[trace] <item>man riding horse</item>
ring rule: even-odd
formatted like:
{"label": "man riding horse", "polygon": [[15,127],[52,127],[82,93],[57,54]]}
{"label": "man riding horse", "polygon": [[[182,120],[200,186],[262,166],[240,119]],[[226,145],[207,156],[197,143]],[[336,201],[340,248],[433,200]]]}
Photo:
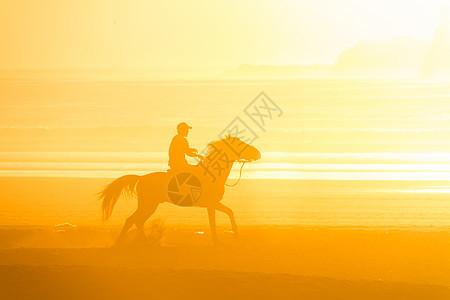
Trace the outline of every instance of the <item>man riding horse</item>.
{"label": "man riding horse", "polygon": [[[261,153],[255,147],[248,144],[237,137],[227,136],[219,140],[209,143],[205,160],[201,163],[204,167],[198,168],[187,163],[185,156],[197,157],[203,159],[196,149],[190,148],[186,138],[190,127],[185,123],[180,123],[177,127],[178,134],[172,140],[169,151],[169,160],[170,172],[154,172],[141,176],[131,174],[120,177],[109,184],[100,192],[103,213],[105,221],[110,217],[117,201],[123,195],[137,195],[138,203],[136,211],[128,217],[117,240],[118,244],[122,242],[129,229],[135,224],[140,235],[145,238],[144,224],[162,202],[170,202],[177,205],[170,196],[172,192],[170,185],[171,179],[178,176],[184,177],[183,170],[192,175],[198,175],[198,180],[201,184],[201,197],[192,206],[207,208],[212,237],[214,243],[218,242],[216,230],[215,211],[221,211],[229,216],[233,231],[237,238],[238,230],[233,211],[221,202],[225,191],[226,181],[230,174],[233,164],[238,161],[242,162],[241,171],[245,163],[261,159]],[[178,191],[181,201],[185,195],[182,191]],[[219,162],[221,163],[221,169],[214,173]],[[172,171],[177,173],[169,175]],[[221,156],[217,157],[219,152]]]}
{"label": "man riding horse", "polygon": [[193,148],[189,148],[189,144],[186,138],[188,136],[189,130],[193,128],[189,126],[184,122],[177,125],[177,130],[178,134],[174,136],[170,144],[169,149],[169,159],[168,164],[171,171],[177,171],[186,170],[193,166],[188,163],[185,156],[196,157],[202,160],[205,158],[198,153],[197,149]]}

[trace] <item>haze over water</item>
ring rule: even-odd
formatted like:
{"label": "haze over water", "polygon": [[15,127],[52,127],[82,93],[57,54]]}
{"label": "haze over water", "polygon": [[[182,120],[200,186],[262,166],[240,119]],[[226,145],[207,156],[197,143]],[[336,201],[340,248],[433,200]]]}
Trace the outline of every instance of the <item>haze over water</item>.
{"label": "haze over water", "polygon": [[[338,173],[328,179],[352,179],[351,175],[342,173],[358,173],[359,179],[424,179],[423,173],[429,174],[426,179],[449,179],[450,165],[450,84],[445,82],[359,80],[302,80],[252,81],[198,80],[156,81],[130,80],[83,80],[84,77],[57,80],[41,79],[29,80],[10,78],[5,73],[0,84],[2,92],[0,130],[4,141],[1,146],[0,163],[1,175],[32,176],[52,175],[46,171],[68,172],[67,176],[98,177],[109,177],[107,171],[146,171],[166,169],[168,144],[174,133],[174,126],[183,119],[194,127],[189,137],[190,144],[200,150],[209,142],[215,140],[236,116],[241,117],[260,137],[253,143],[264,152],[264,159],[249,167],[254,177],[315,179],[314,173]],[[265,91],[283,110],[284,114],[267,121],[264,133],[242,111],[261,91]]]}
{"label": "haze over water", "polygon": [[[242,212],[241,223],[378,226],[388,225],[429,226],[449,226],[450,214],[447,197],[450,192],[450,84],[446,82],[371,80],[190,80],[150,81],[139,78],[106,78],[104,74],[59,73],[41,72],[31,80],[26,73],[3,72],[0,87],[2,91],[0,106],[0,133],[4,142],[0,145],[0,177],[39,177],[114,178],[127,174],[142,174],[167,170],[167,149],[178,122],[185,121],[194,128],[188,138],[191,146],[202,149],[219,135],[235,117],[239,116],[260,135],[253,144],[261,150],[263,159],[244,168],[243,179],[281,179],[267,185],[268,180],[244,184],[245,195],[229,195],[229,204]],[[242,111],[262,90],[283,109],[284,114],[267,121],[266,132],[260,131]],[[97,222],[96,204],[84,207],[74,222],[83,223]],[[20,206],[27,200],[11,193],[10,198],[2,199],[11,207]],[[43,208],[52,206],[46,199],[49,191],[33,191]],[[203,214],[194,212],[181,220],[195,223],[204,218]],[[55,217],[51,212],[38,224],[64,221]],[[84,193],[82,203],[91,201],[96,190]],[[253,205],[258,190],[266,191],[261,196],[261,205]],[[180,221],[177,208],[167,208],[175,218],[172,222]],[[132,200],[121,214],[123,218],[135,206]],[[4,220],[17,224],[11,217],[12,210],[4,213]],[[67,200],[62,200],[62,210],[71,215]],[[230,181],[239,177],[237,164]],[[312,182],[297,180],[335,180],[336,185],[329,181]],[[23,212],[20,223],[27,223],[27,213]],[[391,202],[401,200],[402,204],[393,206]],[[352,179],[366,181],[352,183]],[[278,193],[286,196],[278,200]],[[30,210],[30,223],[34,219]],[[337,206],[342,211],[336,214]]]}

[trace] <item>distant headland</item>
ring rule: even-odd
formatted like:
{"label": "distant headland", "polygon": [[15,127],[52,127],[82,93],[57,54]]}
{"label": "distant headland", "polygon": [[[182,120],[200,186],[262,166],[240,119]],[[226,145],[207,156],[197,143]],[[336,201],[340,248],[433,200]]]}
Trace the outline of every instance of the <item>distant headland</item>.
{"label": "distant headland", "polygon": [[434,79],[450,79],[450,2],[445,2],[441,11],[441,23],[436,30],[434,40],[418,40],[408,37],[394,37],[386,41],[362,41],[353,47],[346,49],[339,54],[334,64],[330,65],[302,65],[298,66],[256,65],[244,64],[235,69],[224,72],[221,77],[230,78],[257,78],[261,79],[286,78],[411,78]]}

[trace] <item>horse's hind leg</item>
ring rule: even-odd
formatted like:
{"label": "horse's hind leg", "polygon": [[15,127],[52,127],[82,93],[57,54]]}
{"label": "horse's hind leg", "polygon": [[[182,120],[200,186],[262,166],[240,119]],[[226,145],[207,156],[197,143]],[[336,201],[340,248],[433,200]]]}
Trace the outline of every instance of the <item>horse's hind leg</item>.
{"label": "horse's hind leg", "polygon": [[116,244],[123,242],[124,238],[131,227],[135,224],[141,236],[145,237],[144,229],[144,225],[146,221],[154,212],[158,206],[159,203],[155,201],[154,203],[150,203],[143,205],[138,206],[137,210],[129,217],[127,219],[117,240]]}
{"label": "horse's hind leg", "polygon": [[139,232],[142,237],[145,237],[145,233],[144,226],[145,223],[148,219],[156,210],[159,204],[156,200],[153,202],[148,203],[144,206],[139,208],[138,209],[135,222],[137,228]]}
{"label": "horse's hind leg", "polygon": [[121,243],[124,239],[126,235],[126,234],[133,225],[134,223],[135,225],[136,218],[138,214],[138,209],[129,217],[127,219],[116,242],[116,244],[117,244]]}

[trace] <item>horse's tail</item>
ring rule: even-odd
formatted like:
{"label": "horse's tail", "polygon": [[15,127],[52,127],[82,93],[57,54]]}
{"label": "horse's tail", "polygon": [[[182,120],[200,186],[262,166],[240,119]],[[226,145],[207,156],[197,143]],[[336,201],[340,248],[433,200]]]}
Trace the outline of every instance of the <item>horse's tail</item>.
{"label": "horse's tail", "polygon": [[141,176],[135,175],[125,175],[115,180],[104,188],[99,194],[99,198],[104,200],[102,202],[103,219],[106,220],[111,216],[114,207],[121,195],[128,196],[133,196],[135,193],[135,187]]}

